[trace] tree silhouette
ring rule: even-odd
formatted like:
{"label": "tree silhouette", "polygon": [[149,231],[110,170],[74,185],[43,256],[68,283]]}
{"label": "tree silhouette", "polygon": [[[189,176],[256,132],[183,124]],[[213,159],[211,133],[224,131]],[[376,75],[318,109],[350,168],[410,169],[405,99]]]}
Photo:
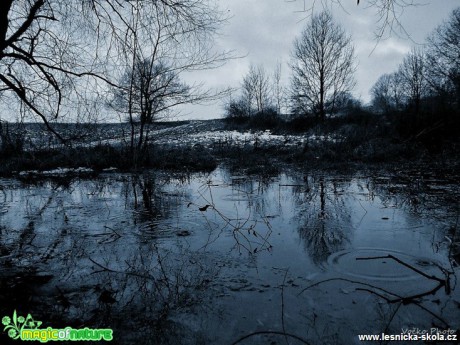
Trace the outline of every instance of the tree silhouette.
{"label": "tree silhouette", "polygon": [[339,95],[352,89],[354,82],[353,76],[355,68],[354,48],[351,43],[351,39],[340,26],[334,23],[330,13],[326,11],[314,15],[301,34],[294,42],[291,66],[293,72],[292,83],[292,96],[294,108],[302,114],[313,114],[322,119],[326,118],[326,112],[333,112],[336,107],[336,102]]}
{"label": "tree silhouette", "polygon": [[269,107],[270,103],[269,88],[270,84],[268,75],[267,75],[263,66],[261,65],[257,66],[251,65],[249,71],[243,80],[242,86],[243,90],[243,98],[245,101],[250,114],[255,113],[262,112]]}
{"label": "tree silhouette", "polygon": [[403,89],[405,92],[409,105],[412,109],[415,116],[419,115],[422,97],[427,94],[428,86],[426,82],[426,65],[424,52],[420,49],[415,48],[408,54],[407,54],[399,68],[400,79],[403,84]]}
{"label": "tree silhouette", "polygon": [[404,92],[401,80],[401,75],[398,73],[394,73],[390,74],[385,74],[379,77],[379,78],[372,88],[371,91],[372,98],[371,103],[375,111],[379,113],[388,114],[397,111],[402,110],[404,103]]}
{"label": "tree silhouette", "polygon": [[451,14],[448,20],[437,27],[433,33],[428,37],[427,52],[427,75],[428,81],[436,93],[444,96],[449,99],[449,103],[456,103],[458,109],[460,102],[460,8],[456,8]]}

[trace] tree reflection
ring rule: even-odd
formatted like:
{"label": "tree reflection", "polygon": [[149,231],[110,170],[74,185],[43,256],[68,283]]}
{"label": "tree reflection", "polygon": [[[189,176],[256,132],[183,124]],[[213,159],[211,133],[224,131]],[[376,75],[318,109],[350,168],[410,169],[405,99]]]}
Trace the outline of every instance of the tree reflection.
{"label": "tree reflection", "polygon": [[342,190],[349,182],[345,180],[326,179],[322,176],[318,177],[307,177],[307,187],[305,192],[297,195],[296,201],[301,209],[299,216],[300,220],[300,225],[298,229],[299,235],[303,242],[306,250],[316,264],[326,261],[329,256],[333,253],[343,249],[345,242],[347,242],[350,234],[351,222],[350,211],[349,211],[342,195]]}
{"label": "tree reflection", "polygon": [[165,219],[173,218],[174,213],[177,213],[179,208],[183,205],[188,194],[187,190],[183,184],[185,181],[181,179],[176,180],[169,177],[150,173],[151,174],[133,175],[124,181],[122,188],[126,207],[131,211],[134,224],[139,228],[144,235],[157,236],[165,234],[164,229],[158,229],[157,225],[160,220]]}

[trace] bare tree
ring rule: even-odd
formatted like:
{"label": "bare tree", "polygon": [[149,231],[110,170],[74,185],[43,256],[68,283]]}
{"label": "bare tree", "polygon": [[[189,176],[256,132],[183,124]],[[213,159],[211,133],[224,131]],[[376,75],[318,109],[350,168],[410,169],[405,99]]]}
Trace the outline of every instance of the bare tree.
{"label": "bare tree", "polygon": [[250,114],[254,113],[263,112],[267,109],[270,104],[270,81],[268,76],[265,71],[264,67],[261,65],[257,66],[251,65],[248,74],[244,77],[242,85],[243,93],[243,99],[245,100]]}
{"label": "bare tree", "polygon": [[[152,60],[142,60],[135,63],[133,69],[128,69],[120,82],[120,88],[114,89],[114,98],[110,103],[111,107],[125,114],[128,114],[128,120],[133,129],[137,124],[139,128],[137,132],[137,151],[145,148],[148,142],[148,131],[145,131],[149,125],[163,118],[171,107],[188,102],[191,102],[190,87],[180,81],[179,75],[169,66],[163,63]],[[132,154],[134,154],[134,138],[135,131],[131,137],[130,149]]]}
{"label": "bare tree", "polygon": [[388,114],[392,112],[401,110],[403,106],[404,102],[404,92],[403,87],[401,81],[401,75],[398,73],[393,73],[391,74],[385,74],[381,76],[373,86],[371,90],[372,98],[371,102],[374,110],[381,113]]}
{"label": "bare tree", "polygon": [[414,48],[404,59],[399,68],[398,74],[399,73],[408,104],[413,110],[414,114],[417,116],[420,110],[420,104],[423,96],[427,94],[427,90],[428,86],[426,80],[426,76],[425,56],[422,50]]}
{"label": "bare tree", "polygon": [[355,70],[354,59],[354,50],[350,38],[341,27],[333,22],[333,18],[329,12],[325,11],[313,16],[301,34],[294,42],[291,66],[293,72],[292,81],[292,97],[294,109],[304,114],[313,114],[322,119],[326,118],[326,113],[335,111],[337,96],[352,89],[354,85],[353,75]]}
{"label": "bare tree", "polygon": [[281,83],[281,63],[278,62],[275,68],[273,75],[273,96],[276,107],[276,110],[278,114],[282,114],[282,106],[284,98],[284,88]]}
{"label": "bare tree", "polygon": [[[176,14],[171,12],[167,6],[159,4],[158,1],[139,1],[132,4],[131,12],[124,16],[125,20],[115,28],[116,36],[124,39],[120,43],[119,70],[121,83],[113,91],[115,98],[123,102],[112,102],[120,112],[127,115],[131,126],[130,141],[130,153],[135,166],[148,148],[150,129],[151,124],[166,114],[174,107],[180,104],[202,102],[220,97],[221,93],[205,89],[198,83],[187,85],[180,80],[181,73],[212,68],[221,65],[229,56],[225,53],[215,53],[210,41],[220,22],[218,17],[210,16],[210,13],[190,12],[192,16],[203,15],[198,17],[186,17],[187,21],[177,20]],[[203,4],[206,2],[183,0],[185,4],[192,6]]]}

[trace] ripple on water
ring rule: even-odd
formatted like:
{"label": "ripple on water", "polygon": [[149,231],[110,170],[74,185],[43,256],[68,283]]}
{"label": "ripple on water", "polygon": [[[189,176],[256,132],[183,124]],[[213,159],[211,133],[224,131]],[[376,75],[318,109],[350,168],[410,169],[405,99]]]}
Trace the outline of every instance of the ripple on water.
{"label": "ripple on water", "polygon": [[356,248],[358,249],[346,250],[337,252],[328,257],[327,264],[331,269],[346,275],[363,279],[395,282],[419,279],[426,279],[422,275],[390,258],[382,258],[366,260],[358,260],[358,258],[384,257],[390,255],[395,257],[407,264],[429,275],[439,275],[439,268],[440,264],[435,260],[428,258],[415,256],[401,252],[392,250],[375,248]]}
{"label": "ripple on water", "polygon": [[139,225],[138,229],[142,237],[155,238],[185,237],[187,237],[193,233],[200,225],[196,222],[189,220],[183,220],[178,224],[170,221],[160,220],[152,220]]}
{"label": "ripple on water", "polygon": [[235,202],[246,201],[247,201],[254,197],[249,193],[243,192],[234,192],[223,196],[221,199],[225,201]]}

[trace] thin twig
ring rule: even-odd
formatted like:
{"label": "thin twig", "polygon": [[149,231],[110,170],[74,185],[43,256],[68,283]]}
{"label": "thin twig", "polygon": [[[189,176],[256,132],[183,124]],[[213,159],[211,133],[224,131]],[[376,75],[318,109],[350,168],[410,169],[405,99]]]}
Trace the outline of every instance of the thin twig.
{"label": "thin twig", "polygon": [[[402,304],[403,303],[399,303],[398,306],[397,306],[389,319],[389,320],[387,324],[383,333],[388,333],[389,328],[391,323],[399,310]],[[382,344],[382,341],[384,340],[381,340],[380,344]]]}
{"label": "thin twig", "polygon": [[423,276],[428,279],[438,281],[440,284],[445,285],[445,280],[437,277],[435,276],[430,276],[422,271],[411,265],[406,263],[398,258],[390,254],[385,256],[365,257],[359,257],[355,259],[358,260],[365,260],[386,259],[391,259],[406,267]]}

